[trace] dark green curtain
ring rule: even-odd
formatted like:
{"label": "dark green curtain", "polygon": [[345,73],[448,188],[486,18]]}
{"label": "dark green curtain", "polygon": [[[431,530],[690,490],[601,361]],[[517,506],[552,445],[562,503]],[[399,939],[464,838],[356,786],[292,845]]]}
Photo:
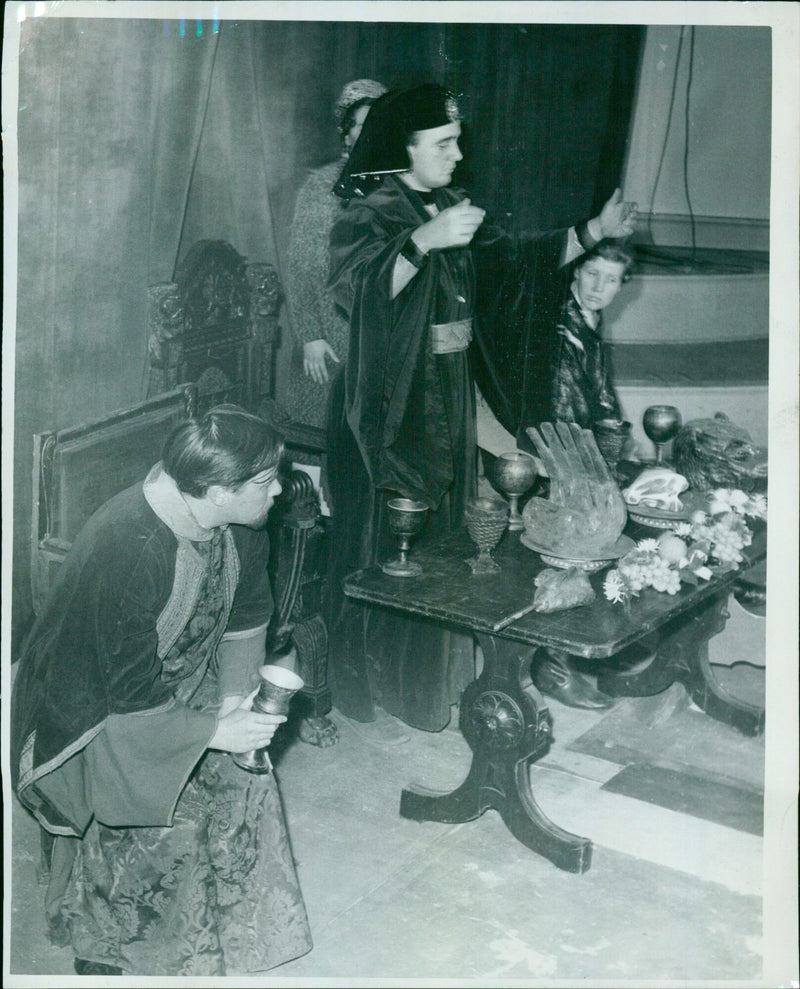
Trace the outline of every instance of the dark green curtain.
{"label": "dark green curtain", "polygon": [[72,426],[142,400],[145,394],[147,285],[171,279],[177,264],[198,238],[225,239],[251,260],[269,260],[281,270],[295,197],[309,169],[336,157],[340,148],[332,117],[333,101],[346,80],[368,75],[396,88],[439,80],[461,93],[465,111],[465,160],[457,178],[478,202],[514,231],[569,223],[595,210],[619,179],[634,90],[641,28],[607,26],[301,22],[78,18],[31,17],[22,24],[19,50],[17,308],[15,367],[13,649],[32,617],[29,585],[32,437],[35,432]]}

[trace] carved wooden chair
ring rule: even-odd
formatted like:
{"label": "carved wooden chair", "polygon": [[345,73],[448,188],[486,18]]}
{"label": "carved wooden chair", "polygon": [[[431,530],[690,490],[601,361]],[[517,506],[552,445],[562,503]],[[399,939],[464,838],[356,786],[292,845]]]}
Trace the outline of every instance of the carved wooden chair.
{"label": "carved wooden chair", "polygon": [[33,607],[38,612],[60,565],[78,532],[93,513],[114,495],[140,480],[160,457],[164,440],[178,422],[196,413],[197,391],[193,385],[185,384],[140,404],[70,428],[39,433],[34,436],[31,571]]}
{"label": "carved wooden chair", "polygon": [[265,262],[249,262],[228,243],[220,240],[201,240],[193,246],[177,269],[174,281],[149,286],[149,368],[148,397],[170,390],[180,381],[196,382],[200,413],[221,402],[234,402],[254,412],[263,398],[273,393],[274,352],[278,337],[278,316],[282,300],[280,282],[273,266]]}
{"label": "carved wooden chair", "polygon": [[293,421],[273,399],[266,399],[259,407],[259,413],[283,434],[288,460],[300,466],[288,472],[284,481],[284,491],[276,504],[275,529],[272,534],[273,556],[277,568],[272,586],[292,589],[292,606],[287,613],[305,687],[301,693],[305,704],[304,719],[300,727],[300,737],[310,744],[325,747],[335,744],[338,738],[338,729],[328,717],[332,703],[327,677],[328,637],[323,613],[328,564],[327,560],[329,519],[321,513],[319,492],[303,464],[316,463],[326,450],[325,430]]}

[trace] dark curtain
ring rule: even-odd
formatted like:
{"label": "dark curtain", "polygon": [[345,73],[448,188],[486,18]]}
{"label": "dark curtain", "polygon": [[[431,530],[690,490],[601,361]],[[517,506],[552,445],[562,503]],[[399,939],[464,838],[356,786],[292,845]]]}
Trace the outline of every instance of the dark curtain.
{"label": "dark curtain", "polygon": [[269,185],[281,245],[288,229],[294,197],[308,170],[336,157],[340,150],[331,110],[341,86],[350,79],[369,75],[392,87],[406,87],[434,80],[458,91],[466,116],[462,144],[466,156],[455,177],[498,219],[514,231],[550,229],[594,213],[618,184],[625,151],[644,28],[634,26],[464,24],[273,24],[257,26],[267,131],[284,152],[270,170]]}
{"label": "dark curtain", "polygon": [[19,49],[17,303],[15,364],[13,642],[30,622],[31,478],[33,432],[68,427],[140,401],[145,395],[147,285],[171,279],[178,263],[197,239],[225,239],[251,260],[269,260],[281,271],[295,196],[309,169],[338,156],[339,146],[331,105],[345,81],[368,75],[396,88],[440,80],[463,94],[465,160],[457,178],[494,217],[512,230],[543,229],[590,215],[619,181],[634,89],[641,28],[604,26],[227,21],[33,17],[22,23]]}

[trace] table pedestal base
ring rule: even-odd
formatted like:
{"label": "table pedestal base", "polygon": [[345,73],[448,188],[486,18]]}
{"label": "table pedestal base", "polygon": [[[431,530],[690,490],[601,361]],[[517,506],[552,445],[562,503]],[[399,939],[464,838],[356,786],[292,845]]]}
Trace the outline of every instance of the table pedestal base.
{"label": "table pedestal base", "polygon": [[531,762],[545,754],[550,746],[552,719],[541,695],[532,683],[529,670],[533,649],[512,641],[479,634],[478,639],[484,652],[484,668],[480,676],[463,693],[460,708],[460,728],[473,753],[471,768],[464,782],[451,793],[440,793],[417,786],[406,788],[401,795],[400,815],[407,819],[460,823],[475,819],[491,807],[498,811],[509,829],[523,844],[547,858],[560,868],[570,872],[582,873],[591,866],[592,841],[558,828],[538,807],[531,788],[529,769]]}
{"label": "table pedestal base", "polygon": [[609,695],[640,697],[660,693],[677,681],[683,684],[693,701],[708,715],[737,729],[745,735],[758,736],[764,731],[764,710],[737,698],[728,692],[715,676],[708,660],[708,644],[710,639],[724,628],[729,614],[727,610],[728,595],[726,591],[705,604],[691,616],[681,616],[660,628],[658,648],[649,664],[637,672],[627,674],[604,671],[598,675],[598,688]]}

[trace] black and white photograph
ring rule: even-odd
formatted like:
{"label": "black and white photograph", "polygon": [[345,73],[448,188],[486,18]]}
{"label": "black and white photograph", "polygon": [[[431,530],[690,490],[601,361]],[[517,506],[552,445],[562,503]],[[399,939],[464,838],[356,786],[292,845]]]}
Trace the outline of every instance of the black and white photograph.
{"label": "black and white photograph", "polygon": [[254,0],[56,0],[5,4],[2,64],[4,243],[2,374],[2,571],[3,985],[14,986],[658,986],[789,987],[798,985],[798,393],[800,326],[800,4],[773,2]]}

